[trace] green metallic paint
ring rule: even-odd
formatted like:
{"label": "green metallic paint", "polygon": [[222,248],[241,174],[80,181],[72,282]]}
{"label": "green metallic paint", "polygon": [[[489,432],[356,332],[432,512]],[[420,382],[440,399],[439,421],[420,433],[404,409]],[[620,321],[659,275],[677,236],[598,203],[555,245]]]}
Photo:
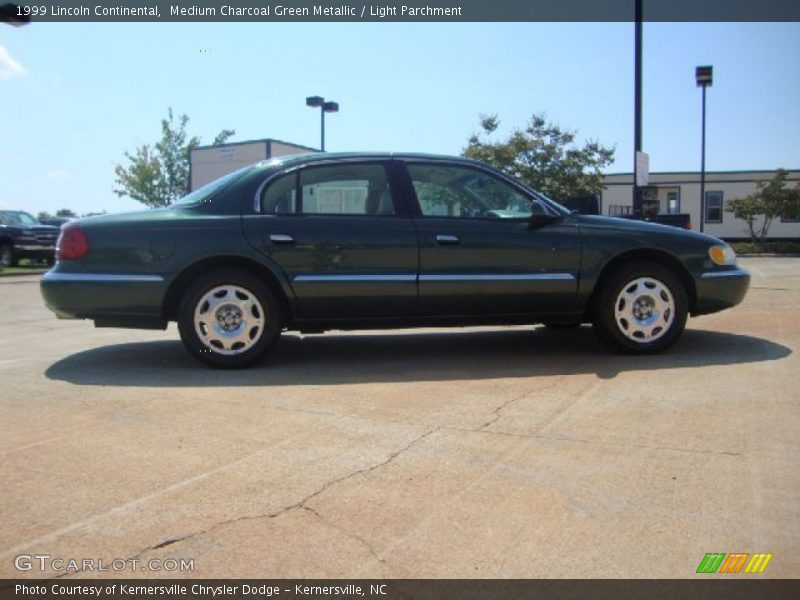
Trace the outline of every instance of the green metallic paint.
{"label": "green metallic paint", "polygon": [[[709,236],[666,226],[606,217],[577,216],[562,210],[559,222],[536,228],[517,220],[420,218],[407,181],[402,181],[403,168],[390,168],[399,215],[374,217],[269,215],[257,213],[253,198],[265,179],[285,169],[338,160],[401,161],[405,157],[477,165],[474,161],[419,155],[360,154],[336,155],[311,154],[264,162],[207,202],[194,205],[80,219],[91,249],[85,258],[57,262],[53,273],[126,274],[160,275],[163,283],[61,282],[41,280],[45,303],[60,316],[95,319],[102,324],[148,326],[174,318],[174,301],[194,275],[232,262],[271,276],[286,300],[288,328],[404,326],[426,323],[454,324],[467,323],[536,322],[544,318],[586,316],[599,281],[612,265],[636,257],[654,257],[676,268],[697,297],[692,314],[706,314],[741,302],[750,277],[703,279],[702,273],[720,269],[708,261],[707,248],[720,242]],[[473,282],[416,280],[416,275],[456,274],[570,274],[574,279]],[[370,281],[295,281],[309,275],[343,276],[403,275],[415,277]],[[291,235],[296,243],[283,247],[270,243],[270,233]],[[458,246],[441,246],[434,241],[437,234],[457,235]]]}

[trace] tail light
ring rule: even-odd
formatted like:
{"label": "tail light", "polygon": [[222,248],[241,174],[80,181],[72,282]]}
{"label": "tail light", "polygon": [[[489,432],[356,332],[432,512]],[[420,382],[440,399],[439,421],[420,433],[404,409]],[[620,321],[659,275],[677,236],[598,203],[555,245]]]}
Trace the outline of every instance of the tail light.
{"label": "tail light", "polygon": [[61,229],[57,243],[56,250],[56,258],[59,260],[72,260],[81,258],[87,255],[89,251],[89,246],[87,237],[84,230],[78,224],[66,224]]}

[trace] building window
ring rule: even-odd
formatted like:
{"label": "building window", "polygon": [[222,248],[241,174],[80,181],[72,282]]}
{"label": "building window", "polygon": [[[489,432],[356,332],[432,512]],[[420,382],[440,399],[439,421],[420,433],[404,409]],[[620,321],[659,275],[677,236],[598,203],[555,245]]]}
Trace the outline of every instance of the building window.
{"label": "building window", "polygon": [[676,214],[680,212],[680,202],[679,191],[668,191],[666,195],[667,203],[667,212],[670,214]]}
{"label": "building window", "polygon": [[781,215],[781,223],[796,223],[800,222],[800,211],[793,214],[785,214]]}
{"label": "building window", "polygon": [[608,215],[612,216],[623,215],[627,215],[632,213],[632,206],[628,205],[622,205],[610,204],[608,207]]}
{"label": "building window", "polygon": [[723,191],[709,191],[705,193],[705,223],[722,223],[723,217]]}

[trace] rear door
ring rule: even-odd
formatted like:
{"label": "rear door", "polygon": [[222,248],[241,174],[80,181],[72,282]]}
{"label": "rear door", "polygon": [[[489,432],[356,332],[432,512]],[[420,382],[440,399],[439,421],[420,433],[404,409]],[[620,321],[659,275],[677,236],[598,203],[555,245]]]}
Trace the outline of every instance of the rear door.
{"label": "rear door", "polygon": [[479,315],[563,313],[575,310],[580,262],[580,235],[575,224],[567,218],[539,227],[532,227],[531,216],[533,212],[556,213],[551,207],[492,171],[475,166],[438,161],[408,160],[406,164],[410,185],[407,192],[415,196],[418,214],[414,219],[420,242],[419,311],[421,315]]}
{"label": "rear door", "polygon": [[264,187],[260,200],[261,213],[245,220],[245,232],[250,242],[277,263],[285,273],[296,295],[301,319],[329,319],[404,316],[414,313],[417,299],[418,250],[416,232],[409,216],[404,216],[385,161],[352,161],[307,166],[276,177]]}

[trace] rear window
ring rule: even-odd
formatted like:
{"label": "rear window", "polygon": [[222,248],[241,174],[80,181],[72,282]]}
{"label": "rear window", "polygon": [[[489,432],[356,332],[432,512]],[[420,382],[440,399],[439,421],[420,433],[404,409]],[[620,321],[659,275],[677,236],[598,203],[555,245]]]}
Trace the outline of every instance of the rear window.
{"label": "rear window", "polygon": [[215,195],[254,169],[255,165],[250,165],[233,172],[207,184],[188,194],[179,200],[173,203],[172,206],[184,206],[193,205],[208,201]]}

